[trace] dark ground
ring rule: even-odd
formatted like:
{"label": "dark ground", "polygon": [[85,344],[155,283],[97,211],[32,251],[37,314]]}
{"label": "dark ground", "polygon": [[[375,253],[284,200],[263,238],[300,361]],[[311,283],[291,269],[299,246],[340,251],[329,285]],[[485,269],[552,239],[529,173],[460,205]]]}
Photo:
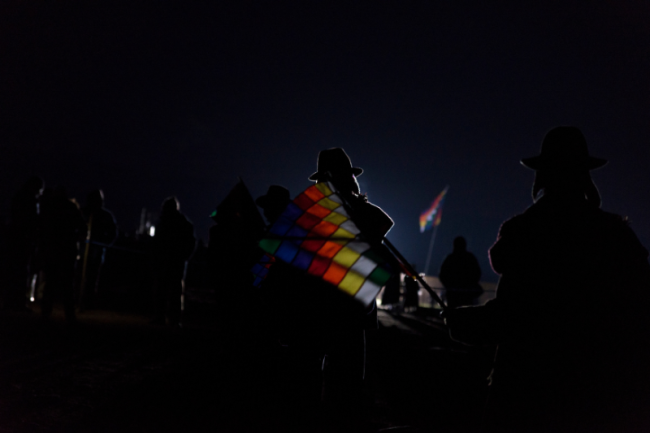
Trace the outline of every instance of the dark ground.
{"label": "dark ground", "polygon": [[[161,432],[174,431],[197,432],[333,431],[321,409],[292,392],[292,366],[286,349],[270,350],[259,345],[253,332],[241,332],[238,316],[224,324],[218,306],[213,303],[187,301],[186,325],[181,331],[149,324],[149,318],[143,314],[97,310],[83,313],[75,326],[67,326],[59,308],[50,321],[43,321],[34,306],[35,313],[1,313],[0,321],[0,432]],[[479,422],[491,357],[490,351],[473,349],[450,342],[438,318],[424,314],[393,315],[380,310],[380,329],[368,334],[367,378],[364,400],[358,403],[364,421],[358,431],[433,432],[474,432]]]}

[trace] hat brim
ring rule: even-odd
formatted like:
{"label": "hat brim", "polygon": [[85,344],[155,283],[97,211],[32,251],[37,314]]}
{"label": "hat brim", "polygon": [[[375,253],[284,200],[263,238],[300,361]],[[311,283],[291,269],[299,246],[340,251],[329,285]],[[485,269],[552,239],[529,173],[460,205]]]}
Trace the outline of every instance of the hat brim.
{"label": "hat brim", "polygon": [[609,160],[593,157],[590,156],[580,161],[567,163],[562,161],[552,160],[543,157],[542,155],[532,157],[524,158],[519,162],[525,167],[534,170],[554,169],[561,168],[568,168],[592,170],[601,168],[607,164]]}
{"label": "hat brim", "polygon": [[[321,179],[325,173],[319,172],[315,172],[308,178],[309,180],[314,181],[321,180]],[[358,177],[359,176],[363,173],[363,169],[358,167],[354,167],[350,169],[351,174],[352,174]]]}

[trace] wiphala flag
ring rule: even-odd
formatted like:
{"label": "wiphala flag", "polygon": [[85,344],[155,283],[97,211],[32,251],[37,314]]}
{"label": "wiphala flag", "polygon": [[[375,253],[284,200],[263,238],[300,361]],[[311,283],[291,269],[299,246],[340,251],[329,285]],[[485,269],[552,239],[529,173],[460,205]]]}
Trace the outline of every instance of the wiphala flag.
{"label": "wiphala flag", "polygon": [[262,249],[273,256],[329,283],[366,305],[373,301],[380,290],[390,277],[391,273],[385,259],[373,251],[370,244],[364,241],[357,226],[351,218],[330,182],[313,185],[296,197],[285,210],[281,216],[271,227],[259,244]]}

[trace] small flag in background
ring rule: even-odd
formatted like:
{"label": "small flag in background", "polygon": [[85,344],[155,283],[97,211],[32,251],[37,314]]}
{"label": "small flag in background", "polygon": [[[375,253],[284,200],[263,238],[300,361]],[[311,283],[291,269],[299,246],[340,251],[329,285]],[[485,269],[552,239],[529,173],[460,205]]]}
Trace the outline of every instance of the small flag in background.
{"label": "small flag in background", "polygon": [[331,284],[366,306],[371,303],[392,274],[384,258],[374,252],[370,245],[358,238],[360,231],[350,217],[330,182],[313,185],[296,197],[270,229],[259,245],[267,253]]}
{"label": "small flag in background", "polygon": [[431,227],[439,225],[441,221],[442,210],[442,206],[444,201],[445,196],[448,190],[448,185],[436,198],[430,207],[421,214],[419,220],[420,228],[420,232],[422,233]]}

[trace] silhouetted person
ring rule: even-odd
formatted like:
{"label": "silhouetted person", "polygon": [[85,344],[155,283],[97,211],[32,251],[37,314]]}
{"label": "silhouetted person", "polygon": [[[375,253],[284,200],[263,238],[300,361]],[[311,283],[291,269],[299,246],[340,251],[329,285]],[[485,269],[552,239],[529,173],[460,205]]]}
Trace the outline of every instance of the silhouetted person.
{"label": "silhouetted person", "polygon": [[439,278],[446,291],[446,296],[447,302],[450,307],[455,307],[463,305],[473,305],[482,292],[482,288],[479,283],[481,275],[481,270],[476,258],[471,252],[467,251],[467,243],[464,237],[459,236],[454,239],[453,246],[453,252],[446,257],[441,266],[439,274]]}
{"label": "silhouetted person", "polygon": [[155,227],[155,235],[153,241],[154,262],[155,310],[154,322],[162,324],[166,322],[172,326],[181,326],[182,297],[184,292],[184,281],[187,261],[195,249],[196,241],[194,234],[194,227],[180,211],[180,206],[176,197],[169,197],[163,202],[160,217]]}
{"label": "silhouetted person", "polygon": [[271,185],[266,194],[257,198],[255,202],[259,207],[263,209],[263,214],[270,226],[276,221],[291,201],[289,190],[279,185]]}
{"label": "silhouetted person", "polygon": [[[330,295],[323,304],[324,310],[325,339],[324,384],[323,397],[326,403],[333,404],[336,415],[345,417],[358,415],[358,408],[365,372],[365,330],[377,329],[377,312],[375,300],[365,310],[360,307],[346,295],[342,294],[332,286],[321,289]],[[391,218],[380,208],[368,202],[367,196],[361,194],[356,177],[364,173],[361,168],[353,167],[350,158],[342,148],[332,148],[319,152],[317,170],[309,179],[318,183],[330,181],[339,195],[347,204],[352,218],[359,229],[364,240],[369,243],[381,254],[385,247],[382,243],[384,237],[394,224]]]}
{"label": "silhouetted person", "polygon": [[245,185],[240,181],[227,196],[217,207],[216,214],[213,219],[216,223],[209,231],[208,253],[212,264],[212,273],[216,295],[216,301],[222,309],[218,319],[223,322],[224,327],[230,327],[234,332],[243,331],[243,327],[249,327],[254,320],[241,313],[250,303],[256,301],[252,298],[253,276],[251,270],[260,257],[262,252],[257,245],[264,232],[265,224],[254,201]]}
{"label": "silhouetted person", "polygon": [[7,262],[8,280],[4,292],[4,308],[21,311],[28,310],[26,306],[26,295],[30,280],[35,272],[34,265],[35,250],[37,242],[38,232],[37,228],[38,222],[39,206],[38,202],[44,186],[43,180],[36,176],[32,176],[23,184],[21,188],[11,200],[10,221],[7,230]]}
{"label": "silhouetted person", "polygon": [[468,342],[492,342],[498,344],[485,420],[485,432],[647,432],[650,425],[650,368],[649,329],[650,267],[647,260],[648,252],[640,243],[624,218],[600,210],[600,196],[590,176],[589,171],[603,166],[608,161],[589,156],[585,138],[576,127],[559,127],[547,132],[539,156],[523,159],[522,164],[536,171],[533,192],[534,204],[523,213],[505,222],[500,229],[497,241],[489,251],[493,269],[501,275],[496,298],[481,307],[467,307],[449,311],[446,318],[453,338]]}
{"label": "silhouetted person", "polygon": [[[406,275],[404,277],[404,310],[408,312],[417,310],[419,306],[419,284],[417,280]],[[412,268],[415,269],[415,265],[411,265]]]}
{"label": "silhouetted person", "polygon": [[[267,311],[270,316],[266,318],[272,326],[273,337],[279,340],[286,340],[295,322],[296,309],[294,305],[295,301],[295,293],[301,281],[300,276],[294,268],[283,262],[278,261],[273,263],[265,280],[261,291],[263,299],[261,303],[268,307]],[[270,226],[276,221],[291,201],[289,190],[279,185],[271,185],[265,195],[258,197],[255,201],[256,205],[262,208],[264,215]]]}
{"label": "silhouetted person", "polygon": [[83,248],[82,255],[81,295],[80,304],[81,309],[87,308],[95,302],[99,293],[101,271],[105,261],[107,247],[111,247],[117,236],[117,228],[114,216],[111,212],[104,208],[104,195],[101,189],[90,191],[87,197],[86,206],[82,209],[88,228],[86,243]]}
{"label": "silhouetted person", "polygon": [[[321,389],[320,353],[318,343],[320,339],[314,333],[313,313],[311,306],[314,301],[305,290],[310,285],[303,272],[288,264],[281,261],[274,261],[259,291],[263,308],[260,314],[262,326],[268,333],[267,337],[271,353],[279,353],[276,374],[278,382],[275,387],[285,402],[291,402],[287,416],[295,416],[296,405],[316,405],[320,399]],[[280,185],[271,185],[265,194],[254,201],[261,209],[270,226],[276,221],[291,201],[289,191]]]}
{"label": "silhouetted person", "polygon": [[74,305],[74,281],[75,269],[79,252],[79,243],[85,238],[86,230],[86,225],[81,212],[77,203],[68,198],[67,192],[64,187],[58,186],[53,189],[50,203],[44,203],[42,217],[42,235],[40,256],[43,263],[43,268],[45,276],[45,285],[42,302],[42,314],[46,317],[51,314],[54,302],[57,297],[63,302],[66,318],[70,321],[75,320]]}
{"label": "silhouetted person", "polygon": [[400,289],[400,278],[399,274],[394,275],[386,282],[381,299],[381,304],[383,307],[387,307],[391,309],[391,310],[396,309],[395,310],[399,309],[401,293]]}

